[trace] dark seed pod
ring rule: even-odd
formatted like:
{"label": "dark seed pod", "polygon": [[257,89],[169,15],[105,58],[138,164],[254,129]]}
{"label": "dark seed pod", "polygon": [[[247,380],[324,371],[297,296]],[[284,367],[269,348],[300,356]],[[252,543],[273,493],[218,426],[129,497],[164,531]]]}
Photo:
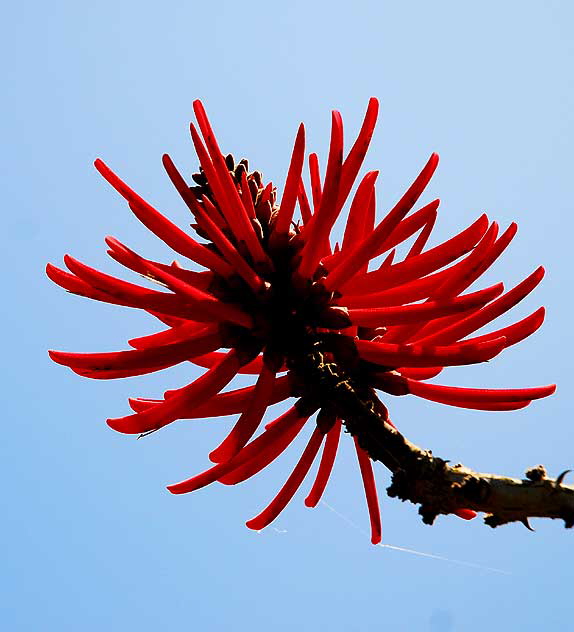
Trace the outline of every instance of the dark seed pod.
{"label": "dark seed pod", "polygon": [[257,184],[254,179],[250,177],[248,180],[248,184],[252,199],[254,203],[255,204],[256,204],[259,191],[259,188]]}
{"label": "dark seed pod", "polygon": [[205,186],[207,183],[207,179],[204,173],[202,172],[200,173],[193,173],[191,177],[197,184],[201,186]]}
{"label": "dark seed pod", "polygon": [[328,306],[321,311],[318,317],[319,326],[332,329],[342,329],[351,326],[352,322],[348,315],[348,311],[345,307],[333,306]]}
{"label": "dark seed pod", "polygon": [[271,217],[272,211],[270,202],[268,200],[263,204],[258,204],[256,210],[256,214],[259,221],[264,225],[269,223]]}
{"label": "dark seed pod", "polygon": [[240,163],[241,164],[238,164],[234,171],[234,177],[237,182],[240,182],[242,178],[242,174],[246,172],[246,169],[244,165]]}
{"label": "dark seed pod", "polygon": [[235,167],[235,163],[233,155],[230,153],[225,157],[225,161],[227,166],[230,171],[233,171]]}

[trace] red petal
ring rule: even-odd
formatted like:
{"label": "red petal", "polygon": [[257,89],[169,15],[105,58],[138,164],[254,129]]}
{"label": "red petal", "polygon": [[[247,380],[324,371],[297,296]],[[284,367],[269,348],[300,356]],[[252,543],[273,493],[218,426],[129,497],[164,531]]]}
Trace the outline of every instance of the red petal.
{"label": "red petal", "polygon": [[298,200],[301,213],[302,221],[303,225],[308,223],[312,215],[308,199],[302,179],[299,182],[298,196]]}
{"label": "red petal", "polygon": [[469,509],[459,509],[454,512],[454,514],[461,518],[465,520],[469,520],[474,519],[477,515],[478,514],[474,511]]}
{"label": "red petal", "polygon": [[104,353],[71,353],[56,351],[49,351],[52,360],[70,368],[104,373],[118,370],[123,371],[135,369],[139,375],[157,370],[178,364],[191,358],[195,354],[199,355],[209,349],[221,347],[221,335],[212,327],[208,327],[186,341],[139,350]]}
{"label": "red petal", "polygon": [[62,270],[51,264],[47,264],[46,269],[47,276],[56,284],[70,292],[78,295],[108,303],[125,306],[134,306],[94,288],[74,275]]}
{"label": "red petal", "polygon": [[332,290],[342,287],[347,281],[353,277],[356,271],[361,269],[363,265],[375,256],[382,240],[386,240],[399,223],[413,207],[429,182],[438,164],[438,154],[432,154],[429,160],[419,175],[399,201],[377,227],[373,233],[353,250],[349,255],[345,256],[336,268],[330,273],[325,282],[327,289]]}
{"label": "red petal", "polygon": [[549,396],[555,392],[556,386],[552,385],[538,387],[514,389],[490,389],[455,387],[424,383],[406,378],[408,388],[411,394],[436,402],[448,404],[452,401],[465,401],[473,403],[514,402],[537,399]]}
{"label": "red petal", "polygon": [[227,167],[204,109],[200,101],[196,99],[193,103],[193,108],[200,128],[206,143],[211,159],[216,170],[219,184],[226,204],[219,206],[226,209],[226,218],[234,229],[236,236],[240,239],[244,239],[250,253],[256,262],[270,264],[270,260],[264,251],[256,235],[248,215]]}
{"label": "red petal", "polygon": [[437,210],[440,201],[438,199],[428,205],[431,209],[434,205],[434,211],[430,216],[423,228],[421,232],[417,237],[408,252],[405,258],[407,259],[421,254],[425,247],[432,232],[438,215]]}
{"label": "red petal", "polygon": [[276,234],[288,234],[292,219],[300,183],[305,151],[305,132],[304,125],[301,124],[298,130],[284,189],[275,224],[273,229]]}
{"label": "red petal", "polygon": [[[189,410],[184,410],[182,419],[204,418],[230,415],[243,412],[252,399],[255,386],[251,386],[214,395],[209,401]],[[275,379],[273,390],[269,406],[289,398],[291,394],[291,384],[289,376],[282,376]],[[158,400],[138,398],[132,398],[128,401],[135,412],[146,410],[158,404],[162,404],[164,400]]]}
{"label": "red petal", "polygon": [[487,361],[500,353],[505,345],[505,338],[492,341],[467,345],[463,343],[456,345],[440,346],[411,345],[375,342],[356,340],[356,346],[362,359],[371,362],[388,367],[398,366],[418,367],[453,366],[471,364]]}
{"label": "red petal", "polygon": [[[437,285],[430,294],[429,301],[439,301],[453,298],[476,278],[475,273],[484,256],[494,243],[498,232],[498,224],[494,221],[477,246],[464,261],[462,265],[452,271],[443,282]],[[421,323],[423,322],[410,323],[393,328],[386,336],[385,342],[406,342],[415,338],[419,331],[425,331],[434,326],[439,327],[439,322],[450,323],[452,315],[444,314],[442,318],[438,317],[433,322]]]}
{"label": "red petal", "polygon": [[[228,485],[236,484],[244,481],[253,476],[263,469],[278,457],[292,442],[302,429],[309,417],[310,416],[301,416],[297,411],[295,415],[291,415],[291,422],[264,448],[259,451],[248,461],[236,467],[227,474],[218,478],[219,482]],[[265,430],[262,436],[266,433],[273,432],[280,428],[284,428],[281,424],[275,423],[272,428]],[[285,415],[289,415],[289,411],[288,413],[278,419],[283,419]]]}
{"label": "red petal", "polygon": [[[207,319],[205,314],[190,314],[191,310],[180,298],[170,293],[159,292],[126,282],[92,268],[67,255],[63,259],[67,267],[83,281],[91,286],[97,291],[95,295],[99,297],[101,291],[113,298],[107,302],[170,314],[178,316],[194,316],[196,320],[200,318]],[[107,300],[102,297],[97,300]]]}
{"label": "red petal", "polygon": [[[192,358],[192,362],[197,365],[202,367],[209,368],[218,362],[223,354],[220,352],[213,352]],[[259,355],[252,361],[242,366],[239,372],[241,374],[258,374],[261,372],[263,364],[263,356]],[[281,367],[280,371],[286,370],[286,367]]]}
{"label": "red petal", "polygon": [[380,544],[382,537],[382,533],[380,512],[374,475],[371,461],[367,452],[360,447],[355,436],[354,441],[362,478],[366,497],[370,520],[371,528],[371,542],[374,544]]}
{"label": "red petal", "polygon": [[545,309],[541,307],[529,316],[511,325],[486,334],[465,340],[465,342],[471,342],[476,343],[498,338],[502,336],[506,337],[506,347],[516,344],[532,334],[542,325],[545,315]]}
{"label": "red petal", "polygon": [[447,343],[459,340],[493,320],[513,307],[530,293],[540,282],[544,276],[544,268],[540,267],[528,277],[516,286],[488,305],[478,310],[474,313],[440,330],[420,338],[416,343]]}
{"label": "red petal", "polygon": [[[400,305],[430,297],[435,289],[439,287],[448,279],[459,274],[461,270],[467,270],[468,260],[476,250],[476,247],[468,256],[459,262],[439,272],[392,287],[381,291],[369,292],[367,288],[363,294],[346,294],[338,301],[348,307],[354,306],[367,307],[379,307],[391,305]],[[348,291],[353,292],[352,286]],[[424,230],[419,237],[423,236]]]}
{"label": "red petal", "polygon": [[248,405],[230,432],[221,444],[209,454],[210,460],[217,463],[227,461],[237,454],[249,441],[259,426],[267,408],[271,403],[275,378],[275,372],[271,370],[264,364],[254,389],[253,395]]}
{"label": "red petal", "polygon": [[161,270],[155,266],[149,265],[150,271],[165,283],[173,291],[183,295],[187,301],[189,301],[198,309],[210,315],[213,319],[221,321],[230,321],[247,328],[251,328],[253,324],[251,317],[240,309],[230,304],[220,301],[211,295],[206,293],[191,286],[173,275]]}
{"label": "red petal", "polygon": [[139,434],[160,428],[178,419],[184,418],[184,410],[197,406],[199,402],[208,400],[221,390],[235,376],[240,365],[236,352],[232,349],[221,363],[190,384],[178,390],[178,394],[165,400],[161,403],[142,412],[120,418],[108,419],[107,424],[116,431],[128,434]]}
{"label": "red petal", "polygon": [[128,202],[131,209],[141,222],[151,231],[177,252],[208,268],[210,268],[225,277],[230,275],[232,271],[231,267],[223,262],[217,255],[197,242],[171,222],[139,196],[129,187],[98,158],[94,164],[96,168],[100,173]]}
{"label": "red petal", "polygon": [[[377,292],[358,294],[346,294],[338,299],[338,303],[347,307],[359,307],[363,308],[370,307],[382,307],[396,305],[403,305],[424,299],[429,297],[433,289],[447,276],[448,268],[447,270],[388,289]],[[385,265],[389,271],[392,261]],[[394,254],[394,250],[389,254]]]}
{"label": "red petal", "polygon": [[[384,242],[376,255],[377,256],[406,240],[419,230],[424,227],[423,231],[416,239],[407,256],[408,257],[420,254],[429,237],[437,217],[437,209],[441,200],[437,199],[423,207],[410,216],[401,221],[397,227]],[[363,220],[359,213],[359,209],[365,213],[370,212],[370,208],[356,208],[356,220],[353,216],[353,208],[351,207],[345,230],[345,236],[350,235],[347,241],[347,249],[353,248],[357,242],[362,240],[374,231],[374,222],[368,230],[362,232],[356,231],[357,223],[362,226]],[[323,259],[322,264],[331,271],[342,257],[341,253],[336,253]],[[357,197],[358,190],[354,198],[353,205]]]}
{"label": "red petal", "polygon": [[408,259],[393,266],[390,270],[370,272],[354,279],[341,290],[343,294],[353,294],[366,293],[375,286],[384,289],[403,284],[426,275],[447,265],[471,250],[483,236],[489,226],[488,217],[484,214],[470,226],[445,242],[417,256]]}
{"label": "red petal", "polygon": [[342,424],[340,420],[336,419],[332,428],[328,431],[319,467],[315,481],[305,501],[306,506],[311,507],[315,507],[321,499],[332,471],[338,447]]}
{"label": "red petal", "polygon": [[436,199],[431,202],[400,222],[398,226],[384,242],[380,251],[377,255],[401,243],[410,237],[421,228],[424,228],[413,244],[407,255],[409,257],[418,255],[423,249],[426,244],[434,226],[438,214],[437,210],[440,204],[440,200]]}
{"label": "red petal", "polygon": [[213,273],[209,272],[196,272],[175,266],[174,264],[168,265],[144,258],[130,249],[114,237],[108,236],[105,240],[110,249],[107,252],[113,259],[129,269],[146,276],[149,278],[148,265],[150,263],[177,276],[189,284],[199,289],[206,290],[213,280]]}
{"label": "red petal", "polygon": [[318,157],[314,152],[309,155],[309,168],[311,185],[313,204],[315,211],[319,208],[322,196],[322,189]]}
{"label": "red petal", "polygon": [[305,244],[301,254],[301,261],[299,267],[299,275],[304,278],[310,278],[313,274],[320,258],[323,254],[322,247],[323,243],[328,241],[329,235],[340,210],[337,204],[342,166],[343,142],[343,128],[340,112],[332,111],[332,124],[330,148],[324,189],[321,198],[321,203],[304,230]]}
{"label": "red petal", "polygon": [[[163,164],[172,182],[182,198],[223,256],[235,269],[240,276],[256,291],[260,289],[263,283],[259,277],[221,230],[220,228],[201,207],[180,174],[168,155],[164,153]],[[211,216],[215,215],[215,207],[210,203]],[[210,200],[204,199],[204,205],[205,204]]]}
{"label": "red petal", "polygon": [[[518,228],[516,223],[512,223],[502,235],[492,244],[486,247],[486,243],[482,256],[473,256],[477,250],[480,252],[480,245],[469,255],[468,260],[473,262],[474,265],[465,274],[461,276],[459,283],[451,287],[451,291],[458,294],[468,287],[484,273],[498,258],[508,246],[516,234]],[[486,240],[486,236],[482,239]]]}
{"label": "red petal", "polygon": [[300,486],[308,472],[318,452],[324,436],[319,427],[315,427],[310,439],[300,459],[284,485],[269,505],[257,516],[253,518],[246,523],[247,527],[256,530],[261,530],[270,524],[279,514],[284,509]]}
{"label": "red petal", "polygon": [[191,321],[153,334],[128,340],[129,345],[137,349],[143,349],[176,342],[183,342],[195,335],[200,331],[206,328],[206,323]]}
{"label": "red petal", "polygon": [[249,185],[247,177],[246,171],[242,171],[241,176],[241,192],[240,192],[243,205],[247,213],[250,218],[255,218],[256,216],[254,204]]}
{"label": "red petal", "polygon": [[501,293],[504,286],[500,283],[489,288],[447,301],[431,301],[420,304],[392,307],[353,309],[347,310],[353,324],[368,327],[376,327],[388,325],[400,325],[406,323],[414,323],[422,321],[427,321],[451,314],[466,311],[471,308],[481,306],[490,301]]}
{"label": "red petal", "polygon": [[434,377],[440,373],[444,367],[413,368],[405,367],[401,367],[397,369],[398,373],[405,377],[418,380],[425,380],[430,379]]}
{"label": "red petal", "polygon": [[504,412],[522,409],[528,406],[531,402],[531,400],[522,400],[514,402],[513,401],[507,402],[477,402],[465,400],[464,399],[458,400],[453,400],[444,403],[450,406],[474,410],[491,411],[502,411]]}
{"label": "red petal", "polygon": [[152,310],[147,310],[151,315],[157,318],[161,322],[166,325],[170,327],[178,327],[191,322],[195,322],[191,319],[187,318],[181,318],[169,315],[159,313]]}
{"label": "red petal", "polygon": [[377,121],[379,104],[377,99],[372,97],[369,102],[363,122],[357,138],[347,157],[343,162],[339,195],[337,202],[338,206],[342,208],[357,176],[367,152]]}
{"label": "red petal", "polygon": [[[365,235],[365,225],[368,225],[368,217],[370,209],[370,200],[373,196],[375,183],[379,173],[378,171],[371,171],[366,174],[361,181],[354,196],[349,213],[344,235],[342,247],[343,252],[354,248],[357,242],[364,239]],[[323,262],[330,271],[334,267],[328,262]],[[338,262],[342,255],[336,258]],[[336,260],[333,255],[332,259]]]}
{"label": "red petal", "polygon": [[301,417],[294,406],[281,416],[281,422],[272,429],[266,431],[247,445],[239,454],[229,461],[218,464],[203,472],[189,479],[175,484],[169,485],[167,489],[174,494],[178,494],[190,492],[216,481],[254,459],[269,458],[268,463],[274,460],[284,450],[294,437],[302,428],[306,421],[307,417]]}

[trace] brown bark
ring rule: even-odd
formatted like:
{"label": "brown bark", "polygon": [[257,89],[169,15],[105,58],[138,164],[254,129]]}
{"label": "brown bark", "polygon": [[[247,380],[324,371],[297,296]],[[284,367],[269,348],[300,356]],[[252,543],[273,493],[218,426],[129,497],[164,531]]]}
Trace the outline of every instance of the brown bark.
{"label": "brown bark", "polygon": [[419,511],[424,523],[431,524],[438,515],[451,513],[461,509],[470,509],[485,513],[484,523],[494,528],[507,523],[518,521],[531,528],[528,521],[532,517],[562,519],[566,528],[574,527],[574,486],[562,484],[568,469],[555,479],[548,478],[544,467],[539,465],[526,471],[524,480],[494,474],[477,472],[459,463],[452,464],[413,444],[389,423],[386,408],[377,397],[374,390],[364,385],[363,381],[345,371],[337,361],[329,361],[320,344],[316,344],[298,368],[308,380],[301,393],[323,407],[330,407],[343,422],[347,431],[356,437],[361,447],[367,451],[372,460],[382,462],[392,472],[392,482],[387,491],[389,496],[420,505]]}
{"label": "brown bark", "polygon": [[529,517],[563,519],[566,528],[574,527],[574,486],[564,485],[563,480],[568,470],[555,479],[548,478],[544,466],[537,466],[528,470],[522,480],[495,474],[477,472],[459,463],[453,465],[412,444],[388,424],[379,422],[376,429],[370,436],[377,445],[386,444],[385,450],[375,448],[371,457],[382,462],[392,471],[392,483],[387,491],[390,496],[420,504],[419,512],[424,522],[431,525],[438,515],[452,513],[458,509],[472,509],[486,514],[484,522],[493,528],[508,523],[518,521],[530,528]]}

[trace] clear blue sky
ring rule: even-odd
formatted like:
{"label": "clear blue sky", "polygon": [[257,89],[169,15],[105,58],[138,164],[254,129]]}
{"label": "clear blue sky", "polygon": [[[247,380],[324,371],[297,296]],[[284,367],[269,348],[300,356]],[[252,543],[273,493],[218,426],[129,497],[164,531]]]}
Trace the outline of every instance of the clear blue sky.
{"label": "clear blue sky", "polygon": [[378,194],[381,211],[390,207],[433,150],[441,154],[441,165],[426,198],[442,197],[441,217],[436,239],[452,234],[486,210],[504,226],[517,219],[520,234],[488,278],[513,284],[543,263],[549,275],[533,296],[511,314],[516,320],[543,304],[549,309],[546,324],[537,334],[486,366],[451,370],[442,381],[457,385],[517,387],[559,382],[557,395],[514,413],[471,412],[404,398],[390,402],[393,418],[414,442],[480,470],[518,475],[541,461],[555,474],[574,465],[571,394],[573,228],[572,155],[574,120],[574,5],[566,0],[485,2],[259,2],[128,1],[70,2],[11,2],[3,11],[4,109],[3,256],[3,516],[0,525],[3,554],[0,599],[4,629],[11,631],[191,630],[220,631],[448,631],[571,629],[574,534],[557,523],[534,521],[535,535],[517,524],[494,530],[448,516],[430,528],[419,521],[415,508],[386,498],[388,475],[377,465],[385,543],[470,563],[463,565],[371,546],[369,537],[347,522],[369,531],[356,460],[346,439],[325,499],[342,517],[322,505],[311,512],[298,496],[272,527],[259,535],[243,526],[272,496],[301,450],[300,443],[262,475],[239,487],[213,486],[191,495],[172,497],[163,486],[202,470],[230,421],[184,422],[139,442],[111,432],[104,419],[125,414],[127,396],[154,396],[193,377],[189,366],[118,382],[85,381],[48,360],[46,348],[86,351],[125,349],[127,338],[153,331],[156,324],[138,314],[65,294],[43,276],[45,262],[59,263],[65,251],[112,273],[117,268],[106,258],[103,237],[112,233],[152,257],[168,257],[167,249],[147,233],[91,166],[94,157],[102,156],[140,192],[182,224],[188,219],[162,171],[160,157],[167,150],[190,172],[197,167],[187,132],[193,98],[203,98],[224,148],[246,158],[281,187],[297,123],[306,121],[310,143],[324,158],[332,107],[342,110],[350,139],[371,95],[380,97],[382,114],[367,167],[382,169]]}

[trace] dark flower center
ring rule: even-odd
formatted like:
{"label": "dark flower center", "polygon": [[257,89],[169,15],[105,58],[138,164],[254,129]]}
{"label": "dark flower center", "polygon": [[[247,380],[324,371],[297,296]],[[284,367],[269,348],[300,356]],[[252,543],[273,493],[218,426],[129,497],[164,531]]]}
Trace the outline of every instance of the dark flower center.
{"label": "dark flower center", "polygon": [[[247,181],[256,213],[255,224],[263,247],[273,264],[273,269],[258,270],[265,286],[256,292],[238,275],[228,279],[215,275],[209,291],[224,302],[239,306],[254,318],[254,326],[249,329],[235,325],[224,325],[226,344],[241,353],[246,363],[263,351],[265,362],[270,363],[275,370],[288,369],[293,379],[293,394],[301,396],[305,405],[335,409],[337,400],[333,393],[355,390],[355,386],[368,370],[367,363],[360,360],[351,337],[339,335],[338,331],[350,325],[346,311],[334,304],[335,294],[325,289],[320,279],[328,273],[319,265],[313,279],[297,279],[294,274],[302,244],[298,226],[294,224],[284,242],[272,243],[270,237],[278,209],[275,205],[275,190],[264,186],[259,172],[247,173],[248,165],[247,160],[242,160],[236,165],[232,156],[228,155],[225,162],[235,183],[240,188],[243,174],[247,174]],[[204,174],[200,172],[192,176],[197,185],[191,188],[199,204],[206,198],[217,207]],[[226,235],[252,266],[256,267],[243,243],[238,243],[232,232]],[[372,399],[374,395],[369,388],[363,388],[362,398]],[[317,373],[317,354],[320,354],[319,365],[323,368]],[[210,242],[210,248],[218,249]]]}

